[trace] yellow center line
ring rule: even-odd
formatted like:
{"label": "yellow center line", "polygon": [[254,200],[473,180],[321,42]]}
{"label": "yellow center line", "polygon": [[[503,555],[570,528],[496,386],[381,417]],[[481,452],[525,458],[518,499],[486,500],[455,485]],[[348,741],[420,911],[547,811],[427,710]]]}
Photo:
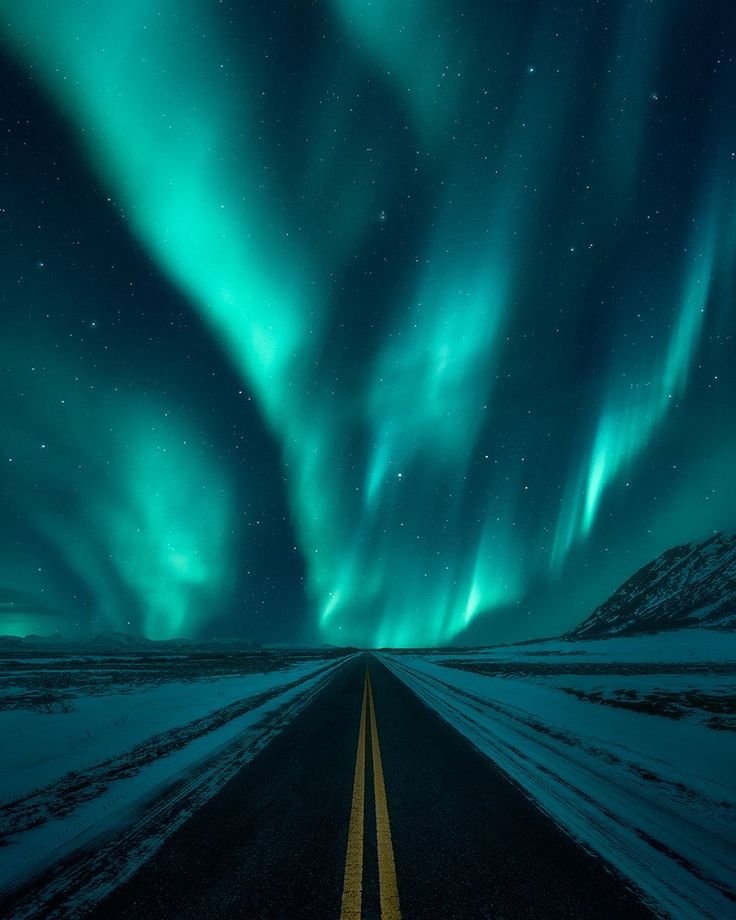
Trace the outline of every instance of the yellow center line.
{"label": "yellow center line", "polygon": [[341,911],[340,920],[361,920],[364,819],[366,738],[366,720],[368,673],[366,668],[366,675],[364,680],[360,722],[349,827]]}
{"label": "yellow center line", "polygon": [[374,783],[377,850],[381,920],[400,920],[399,899],[384,777],[378,733],[373,691],[367,667],[364,682],[350,817],[340,920],[361,920],[364,843],[364,818],[367,720],[369,716]]}
{"label": "yellow center line", "polygon": [[374,703],[374,696],[369,676],[366,677],[369,690],[370,718],[375,801],[378,865],[379,869],[379,884],[381,915],[382,920],[400,920],[400,910],[394,858],[385,786]]}

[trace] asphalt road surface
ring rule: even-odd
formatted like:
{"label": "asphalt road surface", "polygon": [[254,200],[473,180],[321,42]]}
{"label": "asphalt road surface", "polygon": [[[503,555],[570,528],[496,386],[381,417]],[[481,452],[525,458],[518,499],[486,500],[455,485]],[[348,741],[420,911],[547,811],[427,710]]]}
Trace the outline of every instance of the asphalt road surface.
{"label": "asphalt road surface", "polygon": [[146,865],[95,909],[94,918],[203,918],[358,920],[510,918],[627,918],[653,917],[623,880],[561,831],[482,755],[423,704],[374,657],[366,654],[346,664],[305,711],[176,833]]}

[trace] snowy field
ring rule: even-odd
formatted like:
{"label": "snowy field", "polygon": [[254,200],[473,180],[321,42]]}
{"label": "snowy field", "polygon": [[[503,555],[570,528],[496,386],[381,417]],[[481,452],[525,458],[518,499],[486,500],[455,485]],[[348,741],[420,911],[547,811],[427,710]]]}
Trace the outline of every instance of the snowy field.
{"label": "snowy field", "polygon": [[0,737],[4,738],[0,770],[0,916],[11,902],[13,917],[56,916],[50,904],[56,894],[65,895],[64,917],[76,916],[125,878],[292,719],[325,684],[346,659],[320,653],[257,652],[232,655],[58,656],[0,660]]}
{"label": "snowy field", "polygon": [[382,655],[384,662],[428,704],[494,761],[561,826],[627,876],[659,914],[676,918],[736,918],[736,634],[703,630],[684,630],[651,636],[575,642],[556,640],[514,646],[449,653]]}

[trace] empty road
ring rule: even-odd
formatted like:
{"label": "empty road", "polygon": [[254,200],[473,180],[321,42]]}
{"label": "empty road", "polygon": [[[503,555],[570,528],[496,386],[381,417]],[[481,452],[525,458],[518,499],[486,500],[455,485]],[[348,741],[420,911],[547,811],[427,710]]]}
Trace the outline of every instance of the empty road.
{"label": "empty road", "polygon": [[562,832],[486,759],[424,705],[372,655],[348,661],[322,693],[278,737],[166,842],[157,854],[98,907],[93,916],[100,918],[207,918],[358,920],[509,918],[636,918],[653,916],[617,876]]}

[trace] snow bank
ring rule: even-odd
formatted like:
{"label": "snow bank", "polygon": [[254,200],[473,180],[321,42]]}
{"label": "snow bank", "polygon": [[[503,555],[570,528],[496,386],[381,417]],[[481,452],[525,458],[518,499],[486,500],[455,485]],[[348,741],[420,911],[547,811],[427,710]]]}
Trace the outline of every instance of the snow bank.
{"label": "snow bank", "polygon": [[[718,670],[718,691],[733,696],[736,689],[736,646],[733,635],[690,630],[680,634],[574,642],[557,641],[447,655],[384,655],[381,660],[428,705],[459,730],[500,767],[561,826],[588,848],[602,855],[637,886],[652,905],[673,917],[712,918],[736,917],[736,732],[714,730],[699,716],[676,718],[621,709],[604,694],[615,686],[637,694],[653,690],[678,695],[708,683],[707,667]],[[576,698],[575,691],[589,692],[593,685],[602,693],[601,702]],[[545,663],[540,673],[524,673],[530,662]],[[592,661],[598,664],[593,675],[577,671]],[[489,674],[464,670],[488,668]],[[491,673],[497,666],[504,676]]]}
{"label": "snow bank", "polygon": [[0,863],[0,896],[11,903],[14,920],[39,916],[79,917],[153,854],[167,838],[230,779],[306,706],[350,657],[297,664],[279,671],[159,685],[140,690],[76,699],[74,712],[55,714],[10,711],[0,712],[0,732],[13,731],[18,740],[1,766],[6,802],[0,808],[0,818],[10,830]]}

